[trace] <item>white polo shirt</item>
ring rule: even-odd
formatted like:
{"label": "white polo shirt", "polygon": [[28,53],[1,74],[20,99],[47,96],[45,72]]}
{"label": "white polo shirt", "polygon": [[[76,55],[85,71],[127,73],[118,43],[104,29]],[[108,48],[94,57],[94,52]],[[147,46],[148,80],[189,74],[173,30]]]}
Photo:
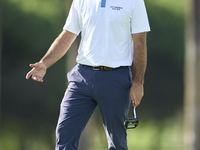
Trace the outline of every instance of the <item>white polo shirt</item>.
{"label": "white polo shirt", "polygon": [[133,42],[131,34],[150,31],[150,29],[146,10],[145,5],[143,0],[73,0],[73,2],[67,19],[65,24],[66,25],[62,28],[78,35],[81,31],[81,40],[80,45],[78,50],[77,63],[83,64],[91,66],[106,66],[115,68],[121,66],[131,66],[133,59]]}

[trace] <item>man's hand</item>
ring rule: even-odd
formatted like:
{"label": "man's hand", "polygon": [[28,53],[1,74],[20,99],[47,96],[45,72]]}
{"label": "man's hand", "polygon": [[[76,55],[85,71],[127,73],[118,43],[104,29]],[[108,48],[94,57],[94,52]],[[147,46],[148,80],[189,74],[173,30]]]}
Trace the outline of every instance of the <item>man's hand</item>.
{"label": "man's hand", "polygon": [[139,105],[142,98],[144,94],[144,90],[143,86],[144,82],[144,77],[146,69],[147,59],[147,55],[146,38],[146,32],[144,32],[142,33],[132,34],[132,38],[134,43],[134,53],[133,57],[134,75],[133,84],[131,88],[130,93],[133,104],[133,105],[137,106]]}
{"label": "man's hand", "polygon": [[76,39],[77,35],[77,34],[72,33],[66,30],[63,30],[61,33],[54,41],[47,52],[44,56],[39,62],[34,64],[30,64],[30,67],[33,68],[30,72],[27,73],[26,78],[27,80],[32,74],[32,79],[36,81],[43,82],[43,78],[46,72],[47,68],[48,68],[61,58],[67,51],[75,39]]}
{"label": "man's hand", "polygon": [[45,65],[43,64],[45,63],[39,62],[38,63],[32,64],[30,64],[30,67],[33,68],[32,70],[27,73],[26,78],[26,79],[30,79],[29,78],[32,74],[32,79],[36,81],[43,82],[43,78],[46,72],[46,68],[47,69]]}
{"label": "man's hand", "polygon": [[130,90],[130,94],[133,105],[134,106],[138,107],[137,106],[139,105],[144,94],[144,91],[143,84],[133,84]]}

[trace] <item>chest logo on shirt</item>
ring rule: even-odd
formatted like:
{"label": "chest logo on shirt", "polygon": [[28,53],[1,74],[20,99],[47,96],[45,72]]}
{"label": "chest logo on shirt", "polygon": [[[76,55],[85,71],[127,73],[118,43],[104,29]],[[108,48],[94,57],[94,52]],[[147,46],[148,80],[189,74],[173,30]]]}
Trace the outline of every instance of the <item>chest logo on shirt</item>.
{"label": "chest logo on shirt", "polygon": [[124,8],[122,7],[114,6],[110,6],[111,9],[114,10],[120,11],[120,10]]}

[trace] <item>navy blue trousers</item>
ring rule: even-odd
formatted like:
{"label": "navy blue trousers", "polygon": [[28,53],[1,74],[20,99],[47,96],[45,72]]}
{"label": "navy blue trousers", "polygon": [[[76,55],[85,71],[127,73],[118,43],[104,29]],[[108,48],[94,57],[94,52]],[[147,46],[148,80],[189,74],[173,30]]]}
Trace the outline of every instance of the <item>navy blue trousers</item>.
{"label": "navy blue trousers", "polygon": [[127,117],[130,104],[130,88],[132,84],[132,77],[130,67],[121,67],[113,69],[109,71],[93,70],[93,68],[85,65],[77,64],[67,75],[69,83],[68,87],[66,91],[60,106],[60,113],[56,130],[56,150],[77,150],[80,136],[95,108],[98,105],[102,118],[105,131],[107,137],[108,145],[108,150],[127,150],[127,143],[126,136],[127,138],[126,130],[124,126],[124,122]]}

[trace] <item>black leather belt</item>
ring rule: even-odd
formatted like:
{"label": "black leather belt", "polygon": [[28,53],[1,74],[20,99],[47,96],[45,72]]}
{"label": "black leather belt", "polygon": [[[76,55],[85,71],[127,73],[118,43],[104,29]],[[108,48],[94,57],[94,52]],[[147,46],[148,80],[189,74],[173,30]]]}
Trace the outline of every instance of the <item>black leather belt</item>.
{"label": "black leather belt", "polygon": [[113,69],[113,68],[108,67],[104,66],[93,66],[93,68],[92,66],[93,70],[98,70],[105,71],[109,71]]}
{"label": "black leather belt", "polygon": [[129,66],[122,66],[115,68],[113,68],[105,66],[93,66],[83,65],[81,66],[85,66],[93,69],[94,70],[106,71],[110,71],[114,69],[116,69],[128,67]]}

